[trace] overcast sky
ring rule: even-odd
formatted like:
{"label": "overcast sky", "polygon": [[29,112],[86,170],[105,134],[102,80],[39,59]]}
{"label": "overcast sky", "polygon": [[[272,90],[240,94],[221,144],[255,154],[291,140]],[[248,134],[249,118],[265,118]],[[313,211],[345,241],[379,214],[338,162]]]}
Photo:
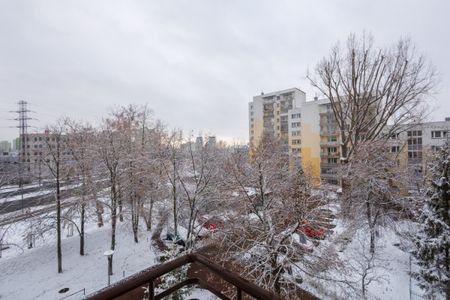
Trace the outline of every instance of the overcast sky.
{"label": "overcast sky", "polygon": [[433,110],[432,119],[441,120],[450,115],[450,0],[398,0],[260,1],[207,0],[165,1],[9,1],[3,0],[0,6],[0,139],[11,139],[18,135],[18,129],[8,128],[16,125],[9,110],[17,110],[17,100],[26,100],[33,111],[30,131],[38,130],[62,116],[98,123],[111,107],[132,103],[149,105],[155,116],[171,126],[190,131],[216,134],[220,138],[248,140],[247,103],[258,93],[297,87],[307,92],[307,99],[312,99],[315,92],[305,78],[307,69],[312,69],[337,41],[345,41],[349,33],[371,32],[379,46],[391,45],[402,36],[409,36],[418,48],[437,68],[440,74],[440,86],[432,102]]}

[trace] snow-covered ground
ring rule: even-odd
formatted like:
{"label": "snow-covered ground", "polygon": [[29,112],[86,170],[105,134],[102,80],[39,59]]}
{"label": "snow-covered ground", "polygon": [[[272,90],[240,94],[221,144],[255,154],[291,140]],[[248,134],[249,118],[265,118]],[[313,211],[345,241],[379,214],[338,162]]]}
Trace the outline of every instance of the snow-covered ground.
{"label": "snow-covered ground", "polygon": [[[399,244],[402,244],[402,238],[398,236],[394,230],[385,228],[378,239],[378,255],[379,259],[376,263],[377,267],[373,268],[370,272],[369,276],[379,279],[372,282],[368,285],[367,298],[372,299],[393,300],[404,299],[409,299],[410,295],[410,255],[399,248]],[[333,230],[333,234],[322,242],[322,252],[329,247],[336,247],[340,250],[338,255],[347,267],[351,265],[355,267],[354,271],[346,275],[339,272],[339,270],[331,274],[334,279],[345,279],[349,281],[354,281],[353,286],[357,289],[361,289],[360,282],[362,277],[357,272],[360,263],[364,262],[363,255],[368,255],[368,249],[362,250],[362,243],[368,243],[357,238],[364,229],[359,228],[349,229],[348,224],[343,224],[342,220],[338,219],[334,221],[336,226]],[[312,277],[302,274],[306,281],[301,286],[324,299],[335,299],[336,296],[343,295],[343,290],[329,281],[322,281]],[[417,285],[416,281],[411,279],[411,288],[413,293],[419,295],[423,293]],[[331,204],[326,207],[336,213],[339,208],[336,204]],[[412,259],[411,266],[411,271],[416,272],[419,268]],[[409,222],[397,223],[398,228],[409,226]],[[346,243],[343,239],[344,238],[351,237]],[[358,296],[354,299],[360,299]]]}
{"label": "snow-covered ground", "polygon": [[[62,243],[63,261],[63,274],[57,274],[55,242],[51,241],[37,248],[27,249],[21,254],[7,258],[0,258],[0,298],[5,299],[58,299],[84,288],[87,295],[107,285],[107,261],[103,254],[110,247],[110,229],[107,223],[104,228],[98,229],[94,227],[86,234],[86,256],[79,256],[79,239],[76,234],[72,237],[64,239]],[[117,233],[117,245],[113,262],[114,274],[111,278],[111,282],[115,282],[138,271],[155,264],[155,253],[151,246],[151,234],[143,229],[140,235],[141,241],[136,244],[132,238],[130,224],[120,224]],[[80,299],[84,297],[81,292],[68,299]],[[66,287],[70,290],[64,294],[58,294],[59,290]]]}

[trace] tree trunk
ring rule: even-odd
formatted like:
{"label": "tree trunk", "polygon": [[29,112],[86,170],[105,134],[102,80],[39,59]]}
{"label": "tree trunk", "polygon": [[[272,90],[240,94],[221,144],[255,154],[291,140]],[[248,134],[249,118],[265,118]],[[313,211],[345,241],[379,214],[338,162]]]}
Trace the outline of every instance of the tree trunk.
{"label": "tree trunk", "polygon": [[148,221],[146,223],[148,232],[149,231],[151,231],[152,227],[152,218],[153,206],[154,202],[152,197],[150,200],[150,208],[148,214]]}
{"label": "tree trunk", "polygon": [[101,203],[100,202],[96,200],[96,206],[97,222],[98,227],[102,227],[104,224],[102,215],[103,211],[103,207]]}
{"label": "tree trunk", "polygon": [[271,265],[272,269],[273,285],[274,290],[275,294],[280,295],[281,291],[280,278],[280,266],[277,265],[277,257],[278,255],[276,253],[271,255]]}
{"label": "tree trunk", "polygon": [[85,208],[84,195],[82,202],[81,207],[80,226],[80,255],[83,256],[84,256],[84,234],[85,216]]}
{"label": "tree trunk", "polygon": [[372,216],[371,205],[369,201],[367,201],[366,204],[366,211],[367,219],[369,227],[370,241],[370,253],[373,255],[375,251],[375,225],[373,221],[372,220]]}
{"label": "tree trunk", "polygon": [[134,239],[135,244],[136,243],[138,243],[138,237],[139,219],[140,215],[139,213],[140,211],[139,202],[137,199],[133,200],[133,201],[131,205],[132,210],[131,215],[132,213],[132,227]]}
{"label": "tree trunk", "polygon": [[111,210],[111,250],[115,250],[116,240],[116,231],[117,211],[117,193],[115,181],[114,179],[111,188],[112,197]]}
{"label": "tree trunk", "polygon": [[62,273],[62,256],[61,237],[61,209],[60,196],[61,198],[60,191],[59,166],[59,162],[56,162],[56,207],[57,221],[56,219],[57,225],[57,255],[58,273]]}
{"label": "tree trunk", "polygon": [[[173,189],[173,212],[174,230],[174,234],[176,237],[177,233],[177,204],[176,189],[175,184],[174,182]],[[174,179],[175,181],[175,178]]]}
{"label": "tree trunk", "polygon": [[366,286],[365,281],[366,275],[363,275],[361,281],[362,293],[363,297],[365,297],[366,291]]}
{"label": "tree trunk", "polygon": [[123,222],[123,216],[122,209],[123,211],[122,195],[123,197],[122,193],[122,190],[120,185],[118,185],[118,196],[119,212],[119,218],[120,222]]}

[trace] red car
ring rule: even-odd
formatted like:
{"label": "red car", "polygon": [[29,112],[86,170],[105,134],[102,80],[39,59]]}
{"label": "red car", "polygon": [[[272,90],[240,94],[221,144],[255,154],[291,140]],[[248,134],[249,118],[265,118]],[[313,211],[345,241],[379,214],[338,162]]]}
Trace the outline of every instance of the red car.
{"label": "red car", "polygon": [[321,227],[312,225],[308,220],[301,220],[300,232],[301,231],[302,232],[309,237],[319,239],[323,239],[325,236],[325,229]]}
{"label": "red car", "polygon": [[206,215],[198,218],[198,221],[203,224],[201,225],[206,229],[211,230],[215,230],[220,226],[221,222],[221,220],[220,219],[215,217],[211,217],[207,215]]}

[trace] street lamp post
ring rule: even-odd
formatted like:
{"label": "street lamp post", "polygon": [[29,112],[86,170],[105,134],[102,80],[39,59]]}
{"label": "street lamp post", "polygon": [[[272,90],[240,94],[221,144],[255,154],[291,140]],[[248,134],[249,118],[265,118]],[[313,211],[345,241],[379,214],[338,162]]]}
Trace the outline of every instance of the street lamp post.
{"label": "street lamp post", "polygon": [[114,251],[115,250],[108,250],[104,252],[104,256],[106,256],[108,261],[108,287],[110,284],[110,277],[113,273],[112,266],[112,262]]}

